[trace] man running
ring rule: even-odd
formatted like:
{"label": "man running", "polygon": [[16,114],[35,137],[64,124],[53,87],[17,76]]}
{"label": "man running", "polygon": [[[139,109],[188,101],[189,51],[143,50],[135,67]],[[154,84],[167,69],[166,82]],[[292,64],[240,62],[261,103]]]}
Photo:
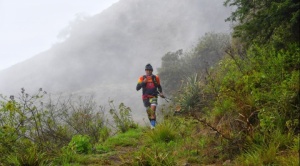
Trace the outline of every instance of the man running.
{"label": "man running", "polygon": [[161,97],[165,97],[164,96],[162,92],[162,88],[160,84],[160,80],[158,76],[152,74],[153,70],[151,64],[147,64],[145,67],[145,69],[146,75],[141,76],[138,80],[137,87],[136,85],[136,90],[139,91],[142,87],[142,96],[143,102],[147,112],[149,120],[151,124],[151,129],[153,129],[155,127],[156,123],[156,114],[155,114],[157,103],[157,96],[160,95]]}

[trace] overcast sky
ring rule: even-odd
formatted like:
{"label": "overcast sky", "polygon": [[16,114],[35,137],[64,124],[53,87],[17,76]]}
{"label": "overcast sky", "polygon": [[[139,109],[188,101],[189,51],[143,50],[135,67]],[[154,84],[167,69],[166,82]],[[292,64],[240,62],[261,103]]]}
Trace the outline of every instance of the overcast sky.
{"label": "overcast sky", "polygon": [[0,70],[2,70],[32,57],[37,54],[46,50],[59,41],[58,35],[62,30],[68,26],[71,21],[75,20],[77,14],[82,15],[92,16],[99,13],[103,10],[108,8],[114,3],[118,2],[120,0],[23,0],[0,0]]}

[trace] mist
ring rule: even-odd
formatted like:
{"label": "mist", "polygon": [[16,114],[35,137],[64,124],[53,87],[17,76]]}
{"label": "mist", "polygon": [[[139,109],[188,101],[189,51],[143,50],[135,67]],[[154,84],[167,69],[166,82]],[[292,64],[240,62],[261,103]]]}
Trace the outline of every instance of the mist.
{"label": "mist", "polygon": [[[114,100],[116,105],[123,101],[126,106],[131,107],[135,118],[143,117],[145,113],[141,98],[141,91],[137,92],[135,89],[138,77],[144,74],[144,68],[147,63],[151,63],[154,68],[154,75],[160,66],[162,56],[169,51],[175,51],[179,49],[188,50],[197,42],[197,40],[207,32],[230,32],[230,25],[224,21],[230,14],[230,9],[223,7],[223,0],[188,0],[184,1],[180,0],[121,0],[109,8],[94,16],[90,17],[80,17],[70,24],[69,28],[64,29],[60,35],[64,40],[32,58],[0,72],[0,94],[7,95],[17,95],[22,87],[26,89],[29,93],[34,93],[41,87],[49,93],[56,94],[94,95],[96,100],[99,104],[104,105],[110,100]],[[159,100],[159,104],[163,103],[163,100]]]}

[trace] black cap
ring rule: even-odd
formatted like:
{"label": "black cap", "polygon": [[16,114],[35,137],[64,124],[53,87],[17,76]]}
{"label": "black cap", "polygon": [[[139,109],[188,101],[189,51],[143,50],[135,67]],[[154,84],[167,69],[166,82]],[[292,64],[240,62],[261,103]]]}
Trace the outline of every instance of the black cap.
{"label": "black cap", "polygon": [[152,64],[148,64],[145,66],[145,70],[149,70],[153,71],[153,69],[151,65]]}

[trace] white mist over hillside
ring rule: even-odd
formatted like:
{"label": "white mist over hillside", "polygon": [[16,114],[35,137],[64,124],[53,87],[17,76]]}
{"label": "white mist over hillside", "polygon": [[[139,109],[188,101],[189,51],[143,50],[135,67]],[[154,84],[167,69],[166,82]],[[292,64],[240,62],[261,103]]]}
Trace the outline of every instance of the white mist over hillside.
{"label": "white mist over hillside", "polygon": [[133,109],[134,115],[139,116],[143,109],[143,105],[141,99],[141,92],[136,92],[135,87],[139,76],[144,74],[144,67],[148,62],[154,66],[154,75],[161,62],[161,57],[167,52],[181,49],[185,50],[191,48],[204,33],[209,32],[230,32],[229,24],[224,21],[231,12],[223,6],[223,0],[188,0],[184,1],[180,0],[121,0],[99,14],[92,17],[84,17],[72,23],[68,29],[64,31],[65,41],[55,45],[50,49],[37,55],[31,59],[0,72],[0,93],[6,95],[17,94],[23,86],[27,91],[32,92],[37,91],[40,87],[51,93],[57,94],[62,93],[66,94],[70,93],[82,95],[88,95],[92,94],[96,96],[96,100],[100,103],[107,103],[108,99],[114,99],[117,103],[122,102]]}

